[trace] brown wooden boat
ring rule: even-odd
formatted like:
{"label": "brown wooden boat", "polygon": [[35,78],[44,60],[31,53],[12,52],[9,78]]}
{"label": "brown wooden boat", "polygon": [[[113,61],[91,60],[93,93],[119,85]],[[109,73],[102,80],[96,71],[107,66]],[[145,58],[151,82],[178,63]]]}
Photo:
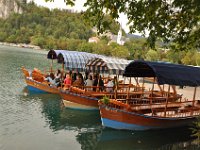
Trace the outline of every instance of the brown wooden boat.
{"label": "brown wooden boat", "polygon": [[[63,50],[50,50],[47,55],[47,59],[51,59],[52,61],[49,72],[53,73],[53,60],[57,60],[58,62],[58,63],[62,64],[62,73],[64,73],[65,64],[67,64],[69,65],[65,67],[68,69],[72,69],[73,68],[83,70],[81,69],[85,69],[82,67],[85,67],[84,62],[87,62],[88,59],[93,58],[97,55],[93,54],[92,54],[84,52],[80,52]],[[61,93],[59,92],[60,88],[58,88],[55,86],[51,86],[48,82],[44,81],[46,74],[47,73],[42,73],[41,71],[36,68],[34,68],[29,74],[29,71],[23,67],[22,66],[22,71],[24,75],[26,83],[27,83],[28,87],[29,90],[42,93],[45,92],[56,94],[57,94]],[[79,63],[78,60],[80,61]],[[78,59],[82,59],[80,60]],[[79,55],[81,56],[78,56]]]}
{"label": "brown wooden boat", "polygon": [[[127,96],[126,95],[126,93],[121,91],[122,92],[117,95],[116,96],[115,92],[106,92],[106,90],[101,91],[99,86],[97,85],[98,86],[86,87],[88,86],[77,87],[73,87],[73,86],[68,89],[64,91],[64,90],[60,93],[61,97],[62,97],[64,106],[72,108],[81,109],[85,109],[89,110],[98,109],[98,100],[104,97],[105,96],[112,98],[118,96],[118,98]],[[100,55],[97,55],[95,58],[89,59],[85,66],[89,71],[90,72],[104,72],[112,74],[114,73],[118,73],[118,74],[122,73],[125,67],[128,63],[129,61],[124,59],[120,59],[108,57]],[[93,90],[88,90],[92,88]]]}
{"label": "brown wooden boat", "polygon": [[[189,125],[199,117],[200,113],[200,100],[196,99],[196,95],[197,87],[200,86],[200,68],[189,66],[177,65],[168,63],[156,62],[135,61],[131,63],[126,67],[124,76],[135,77],[150,77],[157,78],[157,83],[160,85],[168,84],[168,92],[160,97],[154,97],[153,91],[154,87],[154,83],[151,90],[152,94],[148,95],[149,96],[144,95],[139,98],[133,98],[121,100],[112,100],[105,102],[103,100],[99,102],[99,107],[103,126],[112,128],[116,129],[139,130],[159,129],[164,128],[169,128]],[[174,98],[170,91],[170,85],[185,86],[194,86],[194,94],[192,100],[184,99],[180,96],[177,95],[175,99]]]}
{"label": "brown wooden boat", "polygon": [[32,91],[39,93],[44,93],[46,92],[55,94],[59,94],[59,88],[58,88],[55,86],[50,86],[48,82],[44,80],[45,78],[45,74],[41,73],[41,71],[35,68],[32,72],[30,77],[30,75],[29,71],[23,67],[21,68],[25,78],[25,80],[29,90]]}

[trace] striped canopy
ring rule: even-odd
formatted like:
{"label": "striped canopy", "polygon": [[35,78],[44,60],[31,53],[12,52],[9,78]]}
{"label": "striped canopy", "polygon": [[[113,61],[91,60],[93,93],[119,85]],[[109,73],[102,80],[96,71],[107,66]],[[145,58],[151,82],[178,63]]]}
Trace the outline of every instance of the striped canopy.
{"label": "striped canopy", "polygon": [[128,60],[122,59],[110,57],[103,56],[99,55],[98,57],[91,59],[90,59],[86,65],[87,70],[91,71],[92,72],[98,72],[114,74],[123,74],[125,67],[131,62]]}
{"label": "striped canopy", "polygon": [[66,50],[50,50],[47,55],[47,58],[50,59],[57,59],[58,55]]}
{"label": "striped canopy", "polygon": [[59,51],[59,53],[57,57],[58,63],[64,63],[66,68],[66,69],[71,70],[77,69],[79,72],[84,71],[85,71],[86,67],[86,62],[87,64],[88,60],[98,57],[98,55],[97,54],[93,54],[85,52],[80,52],[74,51],[62,50],[64,51]]}

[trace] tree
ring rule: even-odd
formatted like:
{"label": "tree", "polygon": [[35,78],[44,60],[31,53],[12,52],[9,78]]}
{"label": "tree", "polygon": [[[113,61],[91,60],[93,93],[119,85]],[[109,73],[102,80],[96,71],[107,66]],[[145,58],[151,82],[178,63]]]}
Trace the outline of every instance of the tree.
{"label": "tree", "polygon": [[166,60],[173,63],[182,64],[181,58],[182,59],[184,57],[185,53],[184,51],[179,51],[175,50],[171,49],[173,50],[169,50],[166,55],[167,57],[167,59]]}
{"label": "tree", "polygon": [[159,56],[158,52],[154,50],[151,50],[151,48],[147,53],[146,55],[146,59],[150,61],[158,61],[160,59]]}
{"label": "tree", "polygon": [[197,53],[196,56],[196,65],[199,66],[200,66],[200,53]]}
{"label": "tree", "polygon": [[200,143],[200,117],[198,117],[196,121],[194,123],[192,128],[190,129],[192,129],[192,133],[194,133],[191,135],[195,137],[198,138],[194,140],[199,143]]}
{"label": "tree", "polygon": [[[149,31],[148,44],[153,48],[155,47],[155,43],[157,39],[161,39],[165,42],[174,41],[180,45],[182,49],[189,44],[195,47],[199,47],[200,40],[199,36],[200,30],[199,26],[200,18],[200,0],[114,0],[110,1],[104,0],[99,1],[95,0],[87,0],[83,6],[87,6],[87,13],[91,16],[95,16],[95,19],[93,19],[93,23],[96,24],[100,32],[105,29],[105,25],[106,27],[108,22],[104,22],[104,17],[108,14],[114,19],[119,18],[119,13],[123,13],[127,15],[130,27],[130,32],[135,33],[133,32],[138,31],[144,34],[147,31]],[[67,5],[73,5],[76,0],[65,0]],[[53,0],[45,0],[48,1],[55,1]]]}
{"label": "tree", "polygon": [[0,41],[5,41],[6,37],[7,39],[7,34],[5,32],[1,31],[0,32]]}
{"label": "tree", "polygon": [[129,59],[139,59],[144,58],[144,54],[142,53],[145,53],[146,47],[146,42],[145,40],[147,39],[143,38],[137,38],[139,39],[135,38],[131,38],[131,39],[124,44],[124,45],[129,51],[130,55]]}
{"label": "tree", "polygon": [[111,49],[110,47],[111,54],[112,56],[120,58],[120,57],[123,58],[128,58],[129,57],[129,53],[128,49],[124,46],[118,45],[118,44],[113,42],[113,43],[110,44]]}

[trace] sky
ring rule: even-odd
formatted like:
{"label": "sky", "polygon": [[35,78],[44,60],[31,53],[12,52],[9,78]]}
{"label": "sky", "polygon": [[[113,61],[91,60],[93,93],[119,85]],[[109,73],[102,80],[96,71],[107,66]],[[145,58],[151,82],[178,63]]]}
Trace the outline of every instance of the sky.
{"label": "sky", "polygon": [[[83,5],[85,1],[86,0],[76,0],[75,6],[74,7],[68,6],[66,6],[65,2],[64,4],[64,0],[54,0],[54,2],[45,2],[45,0],[27,0],[27,2],[34,1],[37,5],[42,6],[48,7],[48,8],[52,9],[56,8],[65,9],[71,9],[75,11],[82,11],[86,10],[85,6],[84,8]],[[125,31],[127,34],[129,31],[129,29],[127,25],[126,25],[128,21],[127,17],[123,14],[120,14],[120,19],[119,17],[118,21],[122,26],[122,27]]]}

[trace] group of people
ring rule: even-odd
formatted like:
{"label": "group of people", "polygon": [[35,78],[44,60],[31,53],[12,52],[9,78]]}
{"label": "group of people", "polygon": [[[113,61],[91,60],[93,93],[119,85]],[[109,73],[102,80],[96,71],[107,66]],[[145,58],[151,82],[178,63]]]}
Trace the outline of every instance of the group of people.
{"label": "group of people", "polygon": [[114,91],[114,88],[116,84],[117,79],[115,75],[114,79],[110,78],[107,78],[107,80],[103,80],[101,76],[102,75],[96,74],[86,74],[84,83],[85,87],[87,90],[88,91],[103,91],[110,92],[110,93]]}
{"label": "group of people", "polygon": [[98,91],[96,90],[102,91],[113,92],[114,82],[114,81],[109,78],[108,77],[108,81],[106,81],[106,87],[103,80],[101,76],[102,75],[96,74],[91,74],[87,72],[85,72],[85,76],[83,78],[83,76],[80,72],[76,71],[70,71],[68,72],[63,76],[61,71],[58,69],[55,74],[51,73],[45,78],[46,82],[47,80],[51,86],[63,87],[66,89],[70,88],[70,86],[81,87],[83,87],[84,86],[87,91]]}
{"label": "group of people", "polygon": [[48,75],[46,76],[44,80],[48,82],[51,86],[57,86],[57,87],[61,86],[61,80],[62,74],[59,68],[55,74],[52,73],[52,72]]}
{"label": "group of people", "polygon": [[67,73],[63,76],[61,71],[59,70],[61,69],[58,69],[55,74],[51,72],[50,74],[45,77],[45,81],[46,81],[52,86],[54,86],[61,87],[65,85],[66,86],[72,86],[70,85],[77,86],[83,86],[84,84],[84,82],[82,74],[78,72],[73,72],[71,71]]}

